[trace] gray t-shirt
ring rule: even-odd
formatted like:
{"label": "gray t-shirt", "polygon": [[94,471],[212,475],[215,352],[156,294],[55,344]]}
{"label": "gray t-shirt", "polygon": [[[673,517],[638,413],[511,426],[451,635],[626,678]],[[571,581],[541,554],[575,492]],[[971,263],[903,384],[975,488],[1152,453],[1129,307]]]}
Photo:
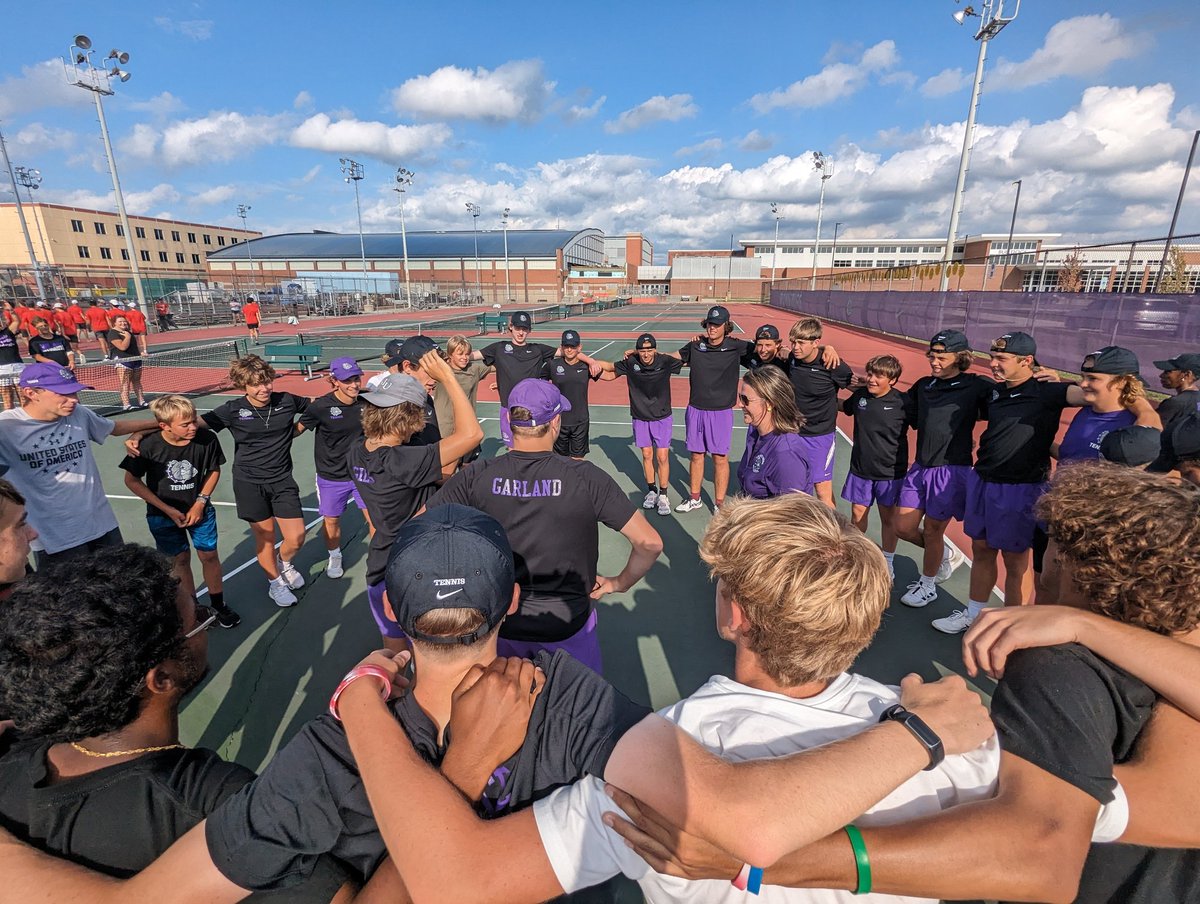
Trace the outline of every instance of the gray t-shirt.
{"label": "gray t-shirt", "polygon": [[119,526],[106,497],[99,470],[88,442],[102,443],[113,431],[115,424],[80,404],[70,415],[49,422],[33,419],[22,408],[0,412],[0,462],[10,467],[6,476],[26,498],[29,521],[39,534],[33,548],[52,554],[78,546],[102,536]]}

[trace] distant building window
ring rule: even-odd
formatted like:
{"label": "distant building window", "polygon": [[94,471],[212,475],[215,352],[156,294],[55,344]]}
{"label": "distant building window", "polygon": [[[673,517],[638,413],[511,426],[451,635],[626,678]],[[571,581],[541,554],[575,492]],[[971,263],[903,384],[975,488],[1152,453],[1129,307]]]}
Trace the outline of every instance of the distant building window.
{"label": "distant building window", "polygon": [[146,250],[140,250],[140,257],[143,262],[150,262],[150,252]]}
{"label": "distant building window", "polygon": [[191,254],[191,261],[193,265],[200,265],[201,261],[199,254]]}
{"label": "distant building window", "polygon": [[171,235],[173,241],[177,242],[181,241],[181,233],[176,230],[172,230]]}
{"label": "distant building window", "polygon": [[127,249],[122,248],[120,251],[120,255],[122,260],[127,261],[129,260],[129,254]]}
{"label": "distant building window", "polygon": [[828,254],[832,253],[833,247],[832,245],[821,245],[819,249],[819,254]]}
{"label": "distant building window", "polygon": [[196,234],[193,232],[187,232],[187,242],[194,244],[196,243]]}
{"label": "distant building window", "polygon": [[164,240],[164,231],[160,228],[154,228],[154,238],[158,240]]}
{"label": "distant building window", "polygon": [[135,234],[136,238],[142,239],[146,238],[145,228],[138,225],[135,229]]}
{"label": "distant building window", "polygon": [[82,220],[71,220],[72,231],[78,233],[84,232]]}
{"label": "distant building window", "polygon": [[230,239],[230,243],[231,245],[235,245],[237,244],[239,240],[235,237],[231,237]]}
{"label": "distant building window", "polygon": [[208,234],[203,234],[202,238],[205,245],[210,245],[212,244],[211,240],[211,236]]}
{"label": "distant building window", "polygon": [[98,222],[94,222],[94,227],[96,235],[105,235],[106,233],[105,224],[97,221]]}
{"label": "distant building window", "polygon": [[835,259],[833,266],[836,268],[850,268],[852,264],[850,259]]}
{"label": "distant building window", "polygon": [[908,266],[915,266],[919,262],[915,259],[902,259],[898,261],[898,265],[903,267]]}
{"label": "distant building window", "polygon": [[924,246],[923,253],[940,254],[944,250],[943,247],[938,246]]}
{"label": "distant building window", "polygon": [[100,247],[100,255],[101,259],[107,260],[111,260],[112,258],[111,250],[107,247]]}
{"label": "distant building window", "polygon": [[121,237],[125,236],[124,228],[121,224],[117,224],[115,227],[116,236]]}
{"label": "distant building window", "polygon": [[870,268],[874,267],[874,261],[871,259],[856,259],[854,262],[854,266],[858,268]]}
{"label": "distant building window", "polygon": [[175,256],[177,264],[185,264],[185,254],[177,252]]}
{"label": "distant building window", "polygon": [[218,236],[218,244],[219,246],[223,246],[226,244],[225,237],[223,236]]}
{"label": "distant building window", "polygon": [[923,252],[921,246],[911,245],[899,246],[899,254],[918,254]]}
{"label": "distant building window", "polygon": [[881,246],[877,249],[877,253],[884,254],[893,254],[897,253],[897,246]]}
{"label": "distant building window", "polygon": [[90,253],[88,247],[80,245],[82,246],[77,246],[78,257],[84,259],[90,258]]}
{"label": "distant building window", "polygon": [[165,263],[169,262],[169,257],[166,251],[159,251],[159,258],[160,262]]}

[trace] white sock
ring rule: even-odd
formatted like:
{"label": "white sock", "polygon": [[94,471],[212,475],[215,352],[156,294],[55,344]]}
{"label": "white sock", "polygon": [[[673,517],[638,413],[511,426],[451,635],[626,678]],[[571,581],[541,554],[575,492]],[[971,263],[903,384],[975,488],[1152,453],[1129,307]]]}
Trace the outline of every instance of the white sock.
{"label": "white sock", "polygon": [[980,602],[972,600],[968,600],[967,610],[969,617],[973,619],[977,617],[986,606],[986,602]]}
{"label": "white sock", "polygon": [[947,542],[944,546],[943,558],[943,562],[948,561],[952,558],[953,554],[953,549]]}
{"label": "white sock", "polygon": [[339,547],[338,549],[328,550],[328,555],[330,559],[335,558],[340,559],[342,555],[342,552]]}
{"label": "white sock", "polygon": [[270,583],[277,586],[286,587],[286,579],[281,575],[275,579],[271,579]]}
{"label": "white sock", "polygon": [[934,576],[927,576],[922,574],[919,579],[922,589],[931,589],[936,586]]}
{"label": "white sock", "polygon": [[889,566],[894,564],[894,560],[895,552],[888,552],[884,551],[883,554]]}

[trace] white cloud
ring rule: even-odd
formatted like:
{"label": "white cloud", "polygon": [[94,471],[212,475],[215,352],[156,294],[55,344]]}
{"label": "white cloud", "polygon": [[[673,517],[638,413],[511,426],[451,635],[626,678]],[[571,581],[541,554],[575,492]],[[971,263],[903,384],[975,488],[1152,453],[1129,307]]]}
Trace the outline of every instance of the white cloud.
{"label": "white cloud", "polygon": [[474,71],[454,66],[445,66],[429,74],[409,79],[391,93],[394,110],[433,119],[459,119],[504,122],[512,121],[533,122],[540,118],[547,103],[553,94],[555,82],[545,80],[541,60],[518,60],[505,63],[493,70],[478,67]]}
{"label": "white cloud", "polygon": [[722,150],[724,146],[724,142],[719,138],[711,138],[692,145],[683,147],[675,151],[675,156],[680,157],[690,156],[709,157]]}
{"label": "white cloud", "polygon": [[90,92],[68,83],[64,73],[64,62],[59,59],[51,59],[28,66],[21,66],[21,75],[9,75],[0,82],[0,118],[40,110],[47,107],[79,107],[91,105],[93,101]]}
{"label": "white cloud", "polygon": [[[148,190],[142,191],[123,192],[127,209],[134,213],[149,214],[151,210],[161,205],[175,202],[181,199],[181,195],[171,184],[161,183]],[[159,216],[165,212],[160,211]]]}
{"label": "white cloud", "polygon": [[164,91],[148,100],[129,102],[127,106],[131,110],[148,112],[155,116],[163,117],[181,112],[187,107],[182,100],[169,92]]}
{"label": "white cloud", "polygon": [[238,195],[241,190],[236,185],[226,184],[212,187],[192,194],[187,199],[189,204],[196,205],[209,205],[220,204],[230,200]]}
{"label": "white cloud", "polygon": [[870,76],[892,69],[900,60],[894,41],[884,40],[865,50],[856,62],[831,62],[818,72],[793,83],[788,87],[754,95],[748,102],[758,113],[766,113],[778,108],[812,108],[826,105],[857,92],[868,84]]}
{"label": "white cloud", "polygon": [[920,91],[924,96],[933,98],[945,96],[959,91],[970,85],[970,79],[964,70],[960,68],[946,68],[936,75],[929,78],[922,84]]}
{"label": "white cloud", "polygon": [[177,33],[196,41],[208,40],[212,34],[214,24],[212,20],[195,19],[191,20],[177,20],[166,17],[160,16],[154,18],[155,25],[171,35]]}
{"label": "white cloud", "polygon": [[306,90],[302,90],[294,97],[292,105],[295,110],[304,110],[313,107],[313,96]]}
{"label": "white cloud", "polygon": [[1140,35],[1129,33],[1120,21],[1107,13],[1097,15],[1084,15],[1060,21],[1050,28],[1041,47],[1024,61],[1000,60],[991,73],[990,85],[999,88],[1018,89],[1040,84],[1062,76],[1084,77],[1098,75],[1114,62],[1135,56],[1148,46],[1148,40]]}
{"label": "white cloud", "polygon": [[215,111],[203,117],[176,121],[160,128],[138,123],[130,136],[120,142],[123,152],[139,159],[158,162],[168,168],[216,162],[227,162],[261,147],[279,142],[292,121],[289,115],[247,115],[232,111]]}
{"label": "white cloud", "polygon": [[[157,215],[156,210],[164,204],[172,203],[179,200],[182,195],[169,183],[161,183],[148,190],[124,190],[123,195],[128,213],[143,215]],[[109,210],[116,209],[112,191],[97,193],[82,189],[63,192],[52,190],[47,191],[45,200],[54,203],[86,209]]]}
{"label": "white cloud", "polygon": [[75,133],[65,129],[47,126],[39,122],[35,122],[23,127],[5,139],[14,164],[19,163],[30,165],[31,161],[19,159],[49,151],[68,151],[74,148],[77,137]]}
{"label": "white cloud", "polygon": [[161,138],[161,134],[156,128],[144,123],[138,123],[133,126],[131,133],[125,137],[118,140],[117,144],[120,154],[148,160],[154,156],[158,148]]}
{"label": "white cloud", "polygon": [[321,166],[318,164],[309,169],[303,177],[299,180],[301,184],[310,184],[319,174],[321,170]]}
{"label": "white cloud", "polygon": [[880,76],[878,80],[879,84],[887,86],[894,85],[898,85],[905,89],[910,89],[915,86],[918,78],[914,73],[904,70],[889,72]]}
{"label": "white cloud", "polygon": [[669,97],[657,95],[619,114],[616,119],[604,123],[604,130],[610,134],[618,134],[633,131],[654,123],[663,122],[674,122],[693,117],[700,111],[690,94],[676,94]]}
{"label": "white cloud", "polygon": [[595,117],[608,98],[602,95],[591,104],[586,106],[579,104],[572,105],[564,112],[563,117],[567,122],[574,123],[591,119]]}
{"label": "white cloud", "polygon": [[289,141],[293,146],[341,154],[361,154],[391,163],[399,163],[405,159],[426,155],[444,145],[451,137],[451,130],[442,123],[389,126],[385,123],[350,119],[332,120],[323,112],[309,118],[291,132]]}
{"label": "white cloud", "polygon": [[741,150],[749,152],[765,151],[770,149],[775,144],[775,137],[761,133],[758,129],[754,129],[738,140],[737,145]]}

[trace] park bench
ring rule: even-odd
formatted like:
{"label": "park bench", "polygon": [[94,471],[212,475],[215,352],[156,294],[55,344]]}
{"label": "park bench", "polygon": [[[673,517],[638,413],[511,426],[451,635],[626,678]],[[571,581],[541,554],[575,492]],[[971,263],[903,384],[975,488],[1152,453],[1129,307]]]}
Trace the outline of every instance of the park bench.
{"label": "park bench", "polygon": [[322,347],[317,345],[295,345],[271,344],[264,349],[265,359],[272,365],[282,365],[302,369],[306,372],[306,380],[315,379],[314,367],[319,366],[322,353]]}
{"label": "park bench", "polygon": [[493,327],[495,332],[502,333],[506,331],[509,321],[509,315],[502,313],[486,313],[476,315],[480,335],[487,335],[491,332]]}

